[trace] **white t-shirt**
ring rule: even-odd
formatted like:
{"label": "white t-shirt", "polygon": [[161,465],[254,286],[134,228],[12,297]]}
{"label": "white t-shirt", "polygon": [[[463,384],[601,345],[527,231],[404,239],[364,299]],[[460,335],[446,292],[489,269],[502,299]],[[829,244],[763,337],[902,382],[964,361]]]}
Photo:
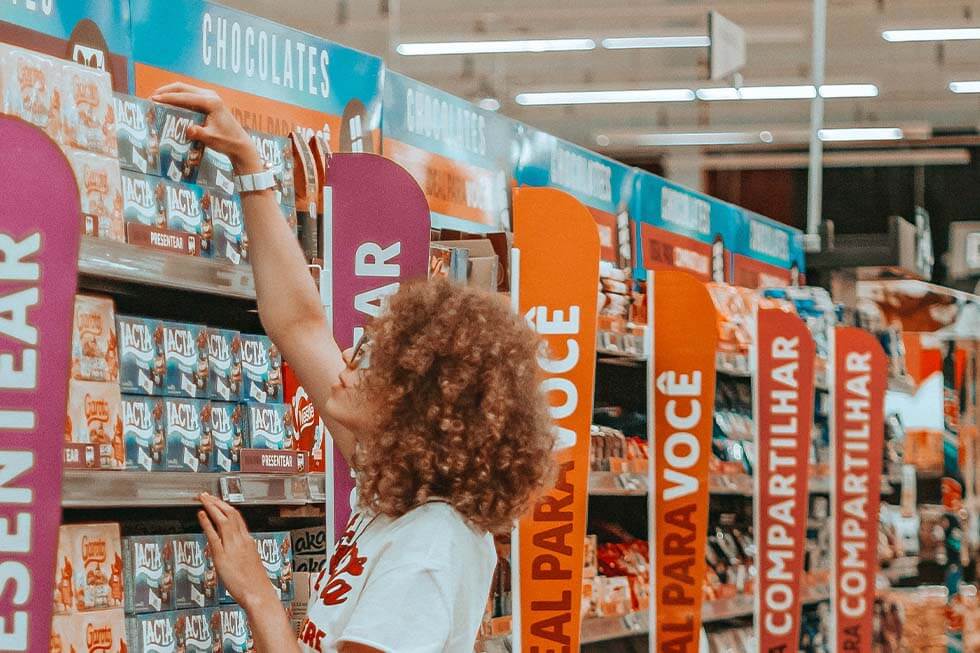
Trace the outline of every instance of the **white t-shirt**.
{"label": "white t-shirt", "polygon": [[491,581],[497,560],[492,535],[474,530],[453,507],[440,501],[425,504],[396,519],[362,513],[353,515],[325,570],[313,579],[307,617],[300,630],[300,649],[307,653],[332,653],[344,642],[364,644],[385,652],[412,653],[471,653],[487,603]]}

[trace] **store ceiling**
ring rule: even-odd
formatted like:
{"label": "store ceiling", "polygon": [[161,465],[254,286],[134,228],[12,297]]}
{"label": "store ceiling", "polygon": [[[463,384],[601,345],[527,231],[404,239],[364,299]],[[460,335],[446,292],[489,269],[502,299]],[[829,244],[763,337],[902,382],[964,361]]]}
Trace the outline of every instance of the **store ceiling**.
{"label": "store ceiling", "polygon": [[[775,145],[805,141],[809,115],[808,100],[705,101],[530,107],[517,105],[516,94],[539,91],[655,89],[693,89],[726,85],[706,80],[707,48],[607,50],[599,42],[609,37],[706,35],[707,12],[713,8],[745,28],[748,38],[748,61],[743,73],[744,86],[800,85],[810,83],[812,5],[809,0],[536,0],[316,0],[223,0],[228,4],[384,57],[391,68],[474,101],[488,97],[498,99],[505,114],[598,150],[604,141],[599,135],[618,137],[655,132],[772,132]],[[980,123],[980,94],[956,95],[947,88],[951,81],[980,79],[980,40],[937,43],[886,43],[881,30],[899,28],[980,27],[980,0],[829,0],[827,84],[872,84],[878,87],[878,97],[827,100],[826,124],[837,127],[900,127],[912,138],[952,130],[973,132]],[[548,38],[591,38],[598,44],[594,50],[573,52],[426,56],[403,56],[394,51],[399,43]]]}

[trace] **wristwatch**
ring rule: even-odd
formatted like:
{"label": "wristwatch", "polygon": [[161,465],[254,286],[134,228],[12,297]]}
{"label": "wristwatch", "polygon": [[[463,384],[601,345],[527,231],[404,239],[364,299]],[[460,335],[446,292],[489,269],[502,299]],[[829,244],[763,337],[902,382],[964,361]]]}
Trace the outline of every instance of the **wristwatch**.
{"label": "wristwatch", "polygon": [[272,170],[264,170],[256,173],[241,175],[234,175],[233,180],[236,192],[243,193],[261,191],[272,189],[276,186],[276,181]]}

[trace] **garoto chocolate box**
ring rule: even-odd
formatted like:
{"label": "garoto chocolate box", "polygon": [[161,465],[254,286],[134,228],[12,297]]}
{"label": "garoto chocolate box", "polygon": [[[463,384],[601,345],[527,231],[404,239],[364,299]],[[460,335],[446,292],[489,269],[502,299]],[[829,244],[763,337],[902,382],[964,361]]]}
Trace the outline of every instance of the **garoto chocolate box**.
{"label": "garoto chocolate box", "polygon": [[192,141],[187,135],[188,126],[204,124],[204,115],[199,113],[163,104],[153,104],[159,141],[160,175],[174,182],[192,182],[196,180],[203,151],[203,147],[200,142]]}
{"label": "garoto chocolate box", "polygon": [[117,338],[114,314],[114,303],[111,298],[88,295],[76,295],[74,307],[71,374],[74,379],[90,381],[114,382],[118,379],[119,365]]}
{"label": "garoto chocolate box", "polygon": [[123,395],[121,408],[125,448],[126,468],[131,470],[150,471],[165,471],[167,459],[165,411],[165,400],[161,397],[154,397],[142,395]]}
{"label": "garoto chocolate box", "polygon": [[116,137],[118,156],[121,168],[149,175],[160,175],[159,158],[159,135],[157,130],[155,105],[150,101],[124,94],[116,93],[113,98],[116,118]]}
{"label": "garoto chocolate box", "polygon": [[166,371],[164,389],[166,396],[198,398],[208,397],[209,364],[208,353],[208,328],[201,325],[167,322],[162,322],[163,351],[165,359]]}
{"label": "garoto chocolate box", "polygon": [[62,64],[51,58],[29,51],[0,44],[0,111],[18,117],[45,130],[52,139],[58,142],[62,142],[61,89],[60,79]]}
{"label": "garoto chocolate box", "polygon": [[206,400],[175,398],[166,398],[165,403],[165,421],[167,433],[167,470],[197,472],[213,471],[213,446],[211,438],[210,413],[210,402]]}
{"label": "garoto chocolate box", "polygon": [[214,468],[220,472],[240,471],[240,451],[245,441],[246,423],[245,404],[211,401],[211,434],[214,450]]}
{"label": "garoto chocolate box", "polygon": [[59,535],[67,541],[70,552],[75,596],[75,610],[80,611],[99,610],[122,607],[124,600],[123,564],[119,526],[115,523],[61,525]]}
{"label": "garoto chocolate box", "polygon": [[77,645],[77,649],[69,648],[62,648],[64,653],[75,650],[79,653],[125,653],[127,649],[126,619],[122,609],[117,608],[76,614],[69,617],[73,634],[69,647]]}
{"label": "garoto chocolate box", "polygon": [[123,554],[125,585],[125,609],[127,614],[170,611],[174,608],[174,576],[172,552],[168,546],[167,536],[153,535],[127,537],[123,539]]}
{"label": "garoto chocolate box", "polygon": [[70,147],[83,149],[113,158],[117,157],[116,124],[111,78],[108,73],[92,68],[72,63],[63,64],[60,78],[61,89],[63,127],[62,138],[63,142]]}
{"label": "garoto chocolate box", "polygon": [[121,392],[154,395],[163,395],[167,372],[166,358],[164,352],[164,326],[160,321],[148,318],[118,315],[116,319],[116,328],[119,347],[120,371],[119,376]]}
{"label": "garoto chocolate box", "polygon": [[282,401],[282,360],[278,350],[267,336],[246,334],[241,334],[243,381],[242,399],[262,403]]}
{"label": "garoto chocolate box", "polygon": [[170,535],[168,539],[173,554],[174,578],[174,600],[176,609],[200,608],[217,605],[217,579],[213,561],[209,553],[207,539],[203,534]]}
{"label": "garoto chocolate box", "polygon": [[125,456],[121,410],[121,397],[118,384],[73,380],[69,380],[68,407],[66,418],[66,440],[74,443],[98,445],[99,467],[105,469],[122,469],[125,465]]}
{"label": "garoto chocolate box", "polygon": [[125,241],[122,186],[119,164],[116,159],[77,149],[71,149],[67,152],[80,192],[83,231],[88,235],[103,239],[121,242]]}

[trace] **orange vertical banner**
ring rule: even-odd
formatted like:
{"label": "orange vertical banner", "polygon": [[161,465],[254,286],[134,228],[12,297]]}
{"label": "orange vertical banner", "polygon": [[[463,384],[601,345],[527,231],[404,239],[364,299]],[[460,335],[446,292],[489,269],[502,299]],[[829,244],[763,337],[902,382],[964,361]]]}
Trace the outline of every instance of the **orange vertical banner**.
{"label": "orange vertical banner", "polygon": [[517,309],[544,340],[537,360],[542,374],[542,390],[547,394],[556,431],[556,456],[559,467],[556,485],[519,523],[514,550],[518,552],[519,613],[515,615],[514,650],[532,653],[565,653],[579,650],[583,564],[589,472],[590,440],[595,373],[598,272],[600,249],[597,227],[587,208],[567,193],[547,188],[521,188],[514,191],[514,231],[515,264],[519,266]]}
{"label": "orange vertical banner", "polygon": [[705,577],[709,495],[708,479],[715,393],[715,354],[717,347],[717,313],[706,287],[691,275],[676,271],[649,272],[648,283],[648,323],[653,335],[648,396],[649,449],[650,453],[649,481],[650,561],[654,598],[651,602],[649,651],[659,653],[698,653],[700,637],[703,583]]}
{"label": "orange vertical banner", "polygon": [[884,435],[884,397],[887,384],[887,360],[879,342],[870,332],[854,327],[836,327],[833,334],[831,396],[831,485],[832,531],[831,606],[833,618],[831,632],[835,633],[833,653],[870,653],[872,649],[873,612],[878,564],[878,534]]}

